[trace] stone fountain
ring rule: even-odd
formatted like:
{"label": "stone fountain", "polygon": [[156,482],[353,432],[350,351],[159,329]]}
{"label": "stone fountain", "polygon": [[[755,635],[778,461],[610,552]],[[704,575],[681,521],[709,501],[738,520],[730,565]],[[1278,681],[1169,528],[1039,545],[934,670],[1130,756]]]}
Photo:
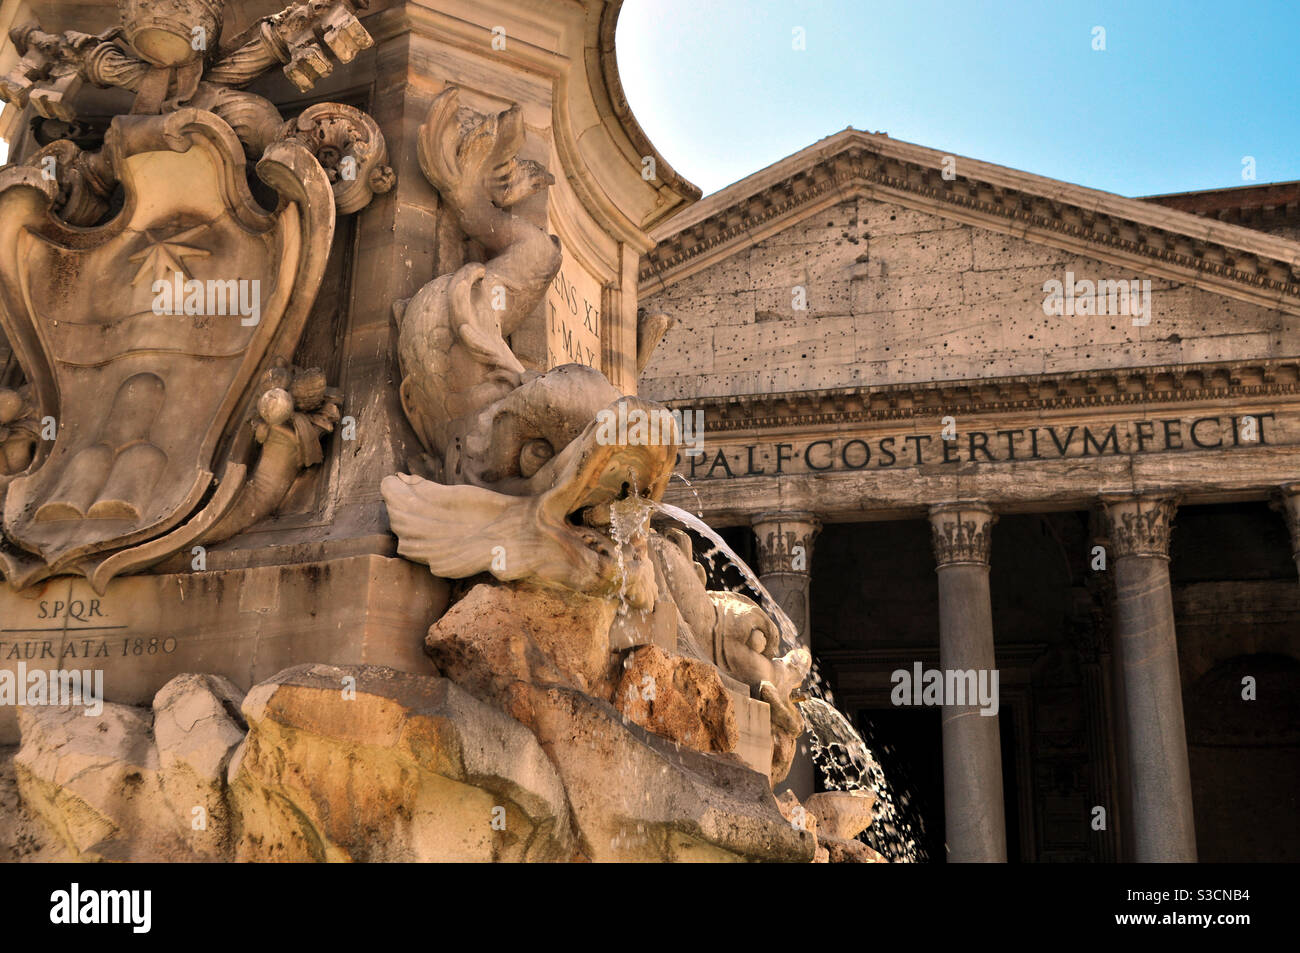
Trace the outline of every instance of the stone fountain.
{"label": "stone fountain", "polygon": [[[663,407],[622,393],[596,368],[573,363],[535,371],[512,349],[511,338],[541,303],[563,260],[558,241],[515,208],[555,183],[541,162],[519,157],[526,133],[520,106],[484,113],[464,106],[454,84],[435,96],[415,141],[418,165],[448,213],[465,261],[392,306],[398,364],[397,399],[420,447],[380,487],[400,557],[426,567],[447,594],[422,642],[430,667],[415,671],[321,657],[243,687],[210,671],[173,676],[145,705],[107,702],[95,718],[79,704],[20,707],[13,783],[21,800],[4,824],[45,824],[53,857],[136,860],[879,860],[854,838],[872,821],[872,799],[856,791],[821,794],[805,806],[771,791],[787,774],[804,721],[794,701],[812,660],[786,637],[776,604],[710,588],[688,532],[653,520],[683,441],[677,421]],[[192,58],[164,27],[134,30],[127,4],[125,37],[20,31],[25,65],[0,94],[50,115],[70,115],[67,98],[83,78],[136,94],[132,115],[116,118],[100,151],[63,141],[0,173],[0,276],[9,291],[34,255],[58,257],[66,314],[132,311],[129,287],[96,288],[94,272],[120,266],[109,199],[120,184],[136,231],[207,218],[243,223],[219,244],[230,274],[266,270],[266,310],[222,344],[202,325],[164,359],[150,318],[103,322],[122,353],[90,366],[77,327],[51,339],[42,329],[59,316],[7,304],[2,321],[26,372],[23,388],[0,391],[0,488],[8,540],[0,549],[0,569],[15,592],[62,574],[82,575],[97,591],[187,549],[222,542],[273,514],[340,422],[344,394],[289,360],[320,281],[336,215],[356,212],[394,183],[383,138],[371,117],[347,105],[317,104],[287,123],[270,102],[238,88],[275,62],[304,90],[328,63],[313,34],[344,62],[371,42],[349,2],[295,4],[250,32],[226,57]],[[280,198],[273,213],[257,206],[244,185],[245,156]],[[652,316],[640,328],[638,361],[645,362],[665,323]],[[41,419],[57,405],[65,421],[54,445],[40,438]],[[200,254],[175,237],[146,266]],[[234,356],[195,383],[194,362],[218,363],[218,343]],[[47,159],[61,171],[56,186],[39,175]]]}

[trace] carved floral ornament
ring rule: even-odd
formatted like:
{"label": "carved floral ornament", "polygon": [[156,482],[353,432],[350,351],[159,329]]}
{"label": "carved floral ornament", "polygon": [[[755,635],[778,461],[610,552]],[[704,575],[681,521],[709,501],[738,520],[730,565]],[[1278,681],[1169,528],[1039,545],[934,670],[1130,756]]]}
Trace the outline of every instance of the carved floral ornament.
{"label": "carved floral ornament", "polygon": [[961,502],[935,505],[930,512],[933,548],[937,567],[966,564],[988,566],[991,552],[992,528],[998,517],[985,504]]}
{"label": "carved floral ornament", "polygon": [[803,513],[782,513],[778,514],[763,514],[754,518],[752,524],[757,542],[759,572],[763,575],[778,573],[801,573],[806,575],[810,572],[813,543],[821,528],[821,522],[814,515]]}
{"label": "carved floral ornament", "polygon": [[[223,9],[220,0],[120,0],[122,26],[95,37],[73,32],[53,36],[28,23],[10,34],[24,59],[0,85],[0,97],[45,116],[73,118],[71,99],[83,81],[135,92],[132,114],[115,116],[97,150],[63,139],[0,171],[0,324],[27,381],[19,391],[0,391],[0,503],[4,504],[0,572],[17,589],[58,574],[84,574],[100,592],[116,574],[138,570],[196,545],[220,542],[274,513],[301,470],[322,460],[319,440],[340,418],[341,395],[318,372],[289,365],[322,280],[338,213],[355,212],[393,184],[383,137],[373,119],[351,106],[320,102],[286,123],[271,101],[237,89],[278,63],[305,90],[332,68],[321,44],[345,62],[371,43],[348,1],[295,3],[216,49]],[[280,198],[271,212],[258,204],[248,186],[250,167]],[[120,186],[120,210],[110,199]]]}
{"label": "carved floral ornament", "polygon": [[1131,497],[1103,498],[1102,503],[1109,538],[1115,557],[1138,556],[1168,558],[1170,540],[1177,503],[1174,498],[1163,496],[1133,496]]}

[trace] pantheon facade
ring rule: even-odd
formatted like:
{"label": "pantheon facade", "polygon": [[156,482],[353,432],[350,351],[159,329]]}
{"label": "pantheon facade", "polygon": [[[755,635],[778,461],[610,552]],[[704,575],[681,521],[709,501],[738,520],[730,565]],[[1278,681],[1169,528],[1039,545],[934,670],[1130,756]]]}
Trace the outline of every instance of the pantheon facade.
{"label": "pantheon facade", "polygon": [[[829,682],[923,822],[931,859],[1053,861],[1294,860],[1300,857],[1300,596],[1293,559],[1300,536],[1300,182],[1131,199],[847,128],[706,198],[660,225],[640,270],[640,305],[673,323],[639,380],[641,395],[705,414],[703,452],[681,456],[669,499],[721,527],[800,626]],[[913,704],[899,677],[931,670],[998,673],[997,706]]]}

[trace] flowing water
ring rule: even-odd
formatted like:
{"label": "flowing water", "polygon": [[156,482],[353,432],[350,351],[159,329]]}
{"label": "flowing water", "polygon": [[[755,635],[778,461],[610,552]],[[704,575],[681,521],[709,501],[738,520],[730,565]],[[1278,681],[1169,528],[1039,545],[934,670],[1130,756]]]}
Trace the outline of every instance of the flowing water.
{"label": "flowing water", "polygon": [[712,567],[717,568],[714,561],[720,553],[740,572],[749,588],[759,596],[760,605],[775,622],[780,633],[782,654],[799,647],[797,628],[780,606],[770,595],[747,565],[712,528],[701,519],[678,507],[663,502],[647,501],[655,510],[688,527],[708,539],[715,548],[700,555],[707,559]]}
{"label": "flowing water", "polygon": [[703,516],[703,506],[698,492],[690,482],[689,480],[676,471],[673,471],[670,478],[677,478],[681,480],[692,493],[695,497],[697,507],[696,516],[702,518]]}
{"label": "flowing water", "polygon": [[625,559],[626,550],[634,541],[648,533],[651,510],[640,496],[633,492],[626,497],[612,502],[610,506],[610,536],[617,545],[617,563],[620,588],[617,596],[619,603],[618,613],[625,616],[629,607],[627,599],[627,565]]}
{"label": "flowing water", "polygon": [[[835,707],[833,697],[814,660],[805,699],[798,702],[811,738],[813,760],[826,790],[866,790],[875,794],[874,821],[859,838],[893,862],[918,862],[928,860],[923,845],[923,822],[911,807],[906,793],[895,792],[862,737],[847,718]],[[783,654],[799,646],[797,628],[741,558],[702,519],[678,507],[662,502],[647,501],[655,511],[698,533],[712,544],[712,548],[696,555],[704,559],[718,577],[721,568],[716,561],[720,556],[736,569],[780,631]]]}

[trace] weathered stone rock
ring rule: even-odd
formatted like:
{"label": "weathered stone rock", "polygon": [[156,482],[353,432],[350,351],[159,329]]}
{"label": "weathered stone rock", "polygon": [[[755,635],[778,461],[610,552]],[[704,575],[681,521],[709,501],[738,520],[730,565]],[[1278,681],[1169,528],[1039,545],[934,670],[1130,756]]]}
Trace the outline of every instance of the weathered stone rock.
{"label": "weathered stone rock", "polygon": [[508,704],[513,684],[558,684],[609,697],[611,668],[608,632],[615,610],[615,603],[556,588],[524,584],[477,584],[429,629],[425,648],[441,671],[477,697]]}
{"label": "weathered stone rock", "polygon": [[467,860],[567,860],[573,850],[565,792],[554,769],[528,730],[447,680],[367,666],[340,667],[317,665],[292,668],[253,688],[242,707],[250,732],[230,765],[231,796],[236,810],[237,858],[250,860],[463,861]]}
{"label": "weathered stone rock", "polygon": [[671,655],[657,646],[647,646],[630,652],[623,662],[623,672],[613,698],[615,708],[634,723],[656,734],[700,751],[719,752],[735,751],[739,742],[739,731],[734,703],[715,667],[702,661]]}
{"label": "weathered stone rock", "polygon": [[887,859],[869,846],[857,840],[843,840],[832,838],[824,838],[820,845],[826,849],[829,863],[888,863]]}
{"label": "weathered stone rock", "polygon": [[787,789],[776,796],[776,802],[779,810],[784,818],[797,830],[805,830],[817,837],[818,833],[818,817],[802,805],[794,792]]}
{"label": "weathered stone rock", "polygon": [[[427,861],[470,860],[810,860],[815,846],[814,829],[800,830],[782,818],[764,775],[739,764],[735,755],[697,753],[629,723],[608,703],[569,687],[514,684],[513,696],[535,732],[446,679],[374,667],[317,665],[292,668],[255,687],[241,703],[237,688],[223,679],[198,675],[178,676],[157,695],[153,710],[106,704],[102,718],[85,718],[81,709],[23,709],[24,745],[15,762],[23,801],[74,858],[120,860]],[[693,691],[716,692],[712,704],[727,696],[712,668],[699,662],[702,672],[667,656],[653,660],[666,687],[680,674]]]}
{"label": "weathered stone rock", "polygon": [[622,719],[610,704],[567,688],[531,689],[530,702],[534,730],[565,784],[584,857],[594,861],[811,861],[816,839],[810,832],[796,830],[781,817],[766,777],[723,755],[708,755],[678,746]]}
{"label": "weathered stone rock", "polygon": [[817,816],[819,828],[826,838],[849,840],[868,828],[872,822],[875,795],[868,791],[829,791],[813,794],[807,798],[806,809]]}
{"label": "weathered stone rock", "polygon": [[192,847],[200,855],[215,858],[225,854],[230,846],[231,821],[227,803],[225,781],[229,762],[237,746],[243,741],[246,729],[239,707],[244,695],[232,682],[218,676],[185,674],[172,679],[154,698],[154,736],[158,754],[162,792],[172,811],[190,826]]}
{"label": "weathered stone rock", "polygon": [[0,862],[64,862],[74,859],[74,855],[64,842],[38,817],[29,810],[20,795],[15,774],[14,757],[18,749],[14,746],[0,747]]}
{"label": "weathered stone rock", "polygon": [[230,826],[224,787],[226,764],[244,732],[237,706],[242,696],[234,685],[220,677],[183,674],[165,685],[154,700],[153,718],[148,710],[109,703],[98,717],[86,717],[84,707],[25,708],[20,710],[23,744],[14,760],[22,800],[75,855],[91,859],[150,860],[216,860],[228,855]]}
{"label": "weathered stone rock", "polygon": [[[19,790],[25,804],[65,843],[74,856],[87,859],[146,857],[159,852],[170,853],[177,845],[177,818],[165,816],[157,752],[153,744],[149,712],[131,707],[106,703],[99,717],[86,717],[84,708],[69,706],[20,709],[19,718],[23,742],[14,760]],[[141,835],[147,831],[151,833],[147,843]]]}

